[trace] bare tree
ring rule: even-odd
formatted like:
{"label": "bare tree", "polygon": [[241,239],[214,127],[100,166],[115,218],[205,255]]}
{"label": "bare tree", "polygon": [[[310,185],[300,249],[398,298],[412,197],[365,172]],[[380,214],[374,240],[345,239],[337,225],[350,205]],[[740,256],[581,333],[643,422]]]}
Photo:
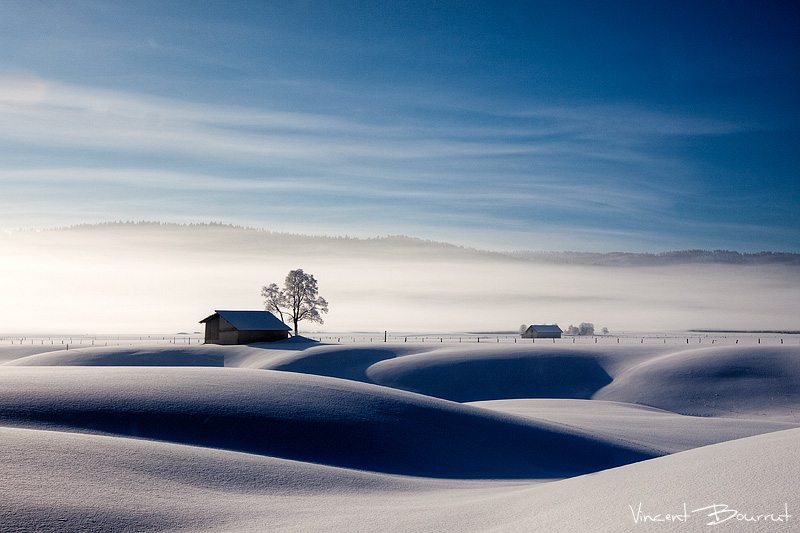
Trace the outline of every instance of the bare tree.
{"label": "bare tree", "polygon": [[275,283],[262,287],[262,295],[265,299],[265,309],[278,314],[283,322],[287,318],[293,322],[295,336],[298,336],[298,323],[305,320],[322,324],[323,320],[320,313],[328,313],[328,302],[323,298],[318,296],[318,288],[317,281],[313,275],[304,273],[302,269],[290,270],[285,280],[283,290]]}

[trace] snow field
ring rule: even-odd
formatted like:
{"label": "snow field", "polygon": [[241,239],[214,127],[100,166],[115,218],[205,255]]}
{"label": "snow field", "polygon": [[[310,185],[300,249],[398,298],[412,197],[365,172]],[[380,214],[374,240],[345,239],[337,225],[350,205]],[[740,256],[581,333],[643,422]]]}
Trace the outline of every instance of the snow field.
{"label": "snow field", "polygon": [[234,347],[143,345],[75,348],[37,353],[26,347],[0,347],[0,442],[0,531],[377,531],[391,526],[391,531],[708,531],[708,506],[718,504],[718,519],[737,511],[724,527],[739,531],[793,531],[797,517],[778,519],[781,512],[796,512],[796,482],[799,472],[800,347],[773,342],[703,346],[545,343],[527,345],[431,343],[329,344],[294,339],[280,343]]}

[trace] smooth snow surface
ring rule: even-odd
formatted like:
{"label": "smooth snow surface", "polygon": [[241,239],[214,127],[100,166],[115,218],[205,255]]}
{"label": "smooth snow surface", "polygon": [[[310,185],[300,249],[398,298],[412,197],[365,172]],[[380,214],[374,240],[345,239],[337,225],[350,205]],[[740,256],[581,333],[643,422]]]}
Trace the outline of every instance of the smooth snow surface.
{"label": "smooth snow surface", "polygon": [[800,410],[800,348],[787,349],[777,346],[762,347],[729,346],[681,351],[649,360],[637,365],[618,376],[613,383],[597,393],[594,397],[600,399],[640,403],[684,414],[700,416],[767,417],[796,421]]}
{"label": "smooth snow surface", "polygon": [[562,478],[650,458],[655,455],[642,448],[580,435],[556,424],[501,415],[494,412],[396,390],[344,380],[281,372],[237,369],[190,368],[55,368],[15,367],[0,372],[0,419],[3,423],[109,433],[227,449],[373,471],[422,476],[460,478]]}
{"label": "smooth snow surface", "polygon": [[500,400],[471,403],[478,406],[520,416],[526,416],[536,420],[547,420],[568,425],[599,437],[623,436],[628,441],[665,453],[673,453],[697,447],[754,435],[795,427],[799,424],[760,417],[753,419],[685,416],[668,411],[632,404],[594,400],[521,399],[517,400]]}
{"label": "smooth snow surface", "polygon": [[565,351],[537,353],[533,358],[529,347],[502,349],[468,349],[448,348],[381,362],[369,367],[368,374],[376,383],[461,402],[505,398],[590,398],[593,394],[612,380],[596,359],[579,352]]}
{"label": "smooth snow surface", "polygon": [[[800,349],[797,345],[689,347],[664,346],[466,345],[425,346],[406,344],[340,345],[293,338],[283,342],[245,346],[167,346],[85,347],[37,353],[36,347],[0,347],[0,508],[0,531],[556,531],[798,531],[797,480],[800,475]],[[709,527],[708,521],[732,515],[726,522]]]}

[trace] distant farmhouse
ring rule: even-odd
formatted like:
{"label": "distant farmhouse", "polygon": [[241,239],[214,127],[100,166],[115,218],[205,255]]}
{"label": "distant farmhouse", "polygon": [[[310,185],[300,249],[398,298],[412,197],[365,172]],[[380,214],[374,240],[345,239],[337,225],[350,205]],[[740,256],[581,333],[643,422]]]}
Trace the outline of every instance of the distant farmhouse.
{"label": "distant farmhouse", "polygon": [[558,325],[530,325],[521,335],[522,338],[561,338],[562,332]]}
{"label": "distant farmhouse", "polygon": [[268,311],[243,311],[217,310],[213,314],[199,322],[205,324],[205,343],[210,344],[235,345],[262,342],[270,342],[287,339],[291,328]]}

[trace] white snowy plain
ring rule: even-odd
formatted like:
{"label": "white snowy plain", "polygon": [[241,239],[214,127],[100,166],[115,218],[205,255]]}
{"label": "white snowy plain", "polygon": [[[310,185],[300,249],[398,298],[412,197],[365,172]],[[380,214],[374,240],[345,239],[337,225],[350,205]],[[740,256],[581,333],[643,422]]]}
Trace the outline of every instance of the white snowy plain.
{"label": "white snowy plain", "polygon": [[785,345],[647,346],[516,344],[325,344],[297,338],[275,343],[244,346],[151,346],[84,347],[40,352],[32,346],[0,346],[0,531],[450,531],[467,532],[490,531],[800,531],[798,488],[800,466],[800,341]]}

